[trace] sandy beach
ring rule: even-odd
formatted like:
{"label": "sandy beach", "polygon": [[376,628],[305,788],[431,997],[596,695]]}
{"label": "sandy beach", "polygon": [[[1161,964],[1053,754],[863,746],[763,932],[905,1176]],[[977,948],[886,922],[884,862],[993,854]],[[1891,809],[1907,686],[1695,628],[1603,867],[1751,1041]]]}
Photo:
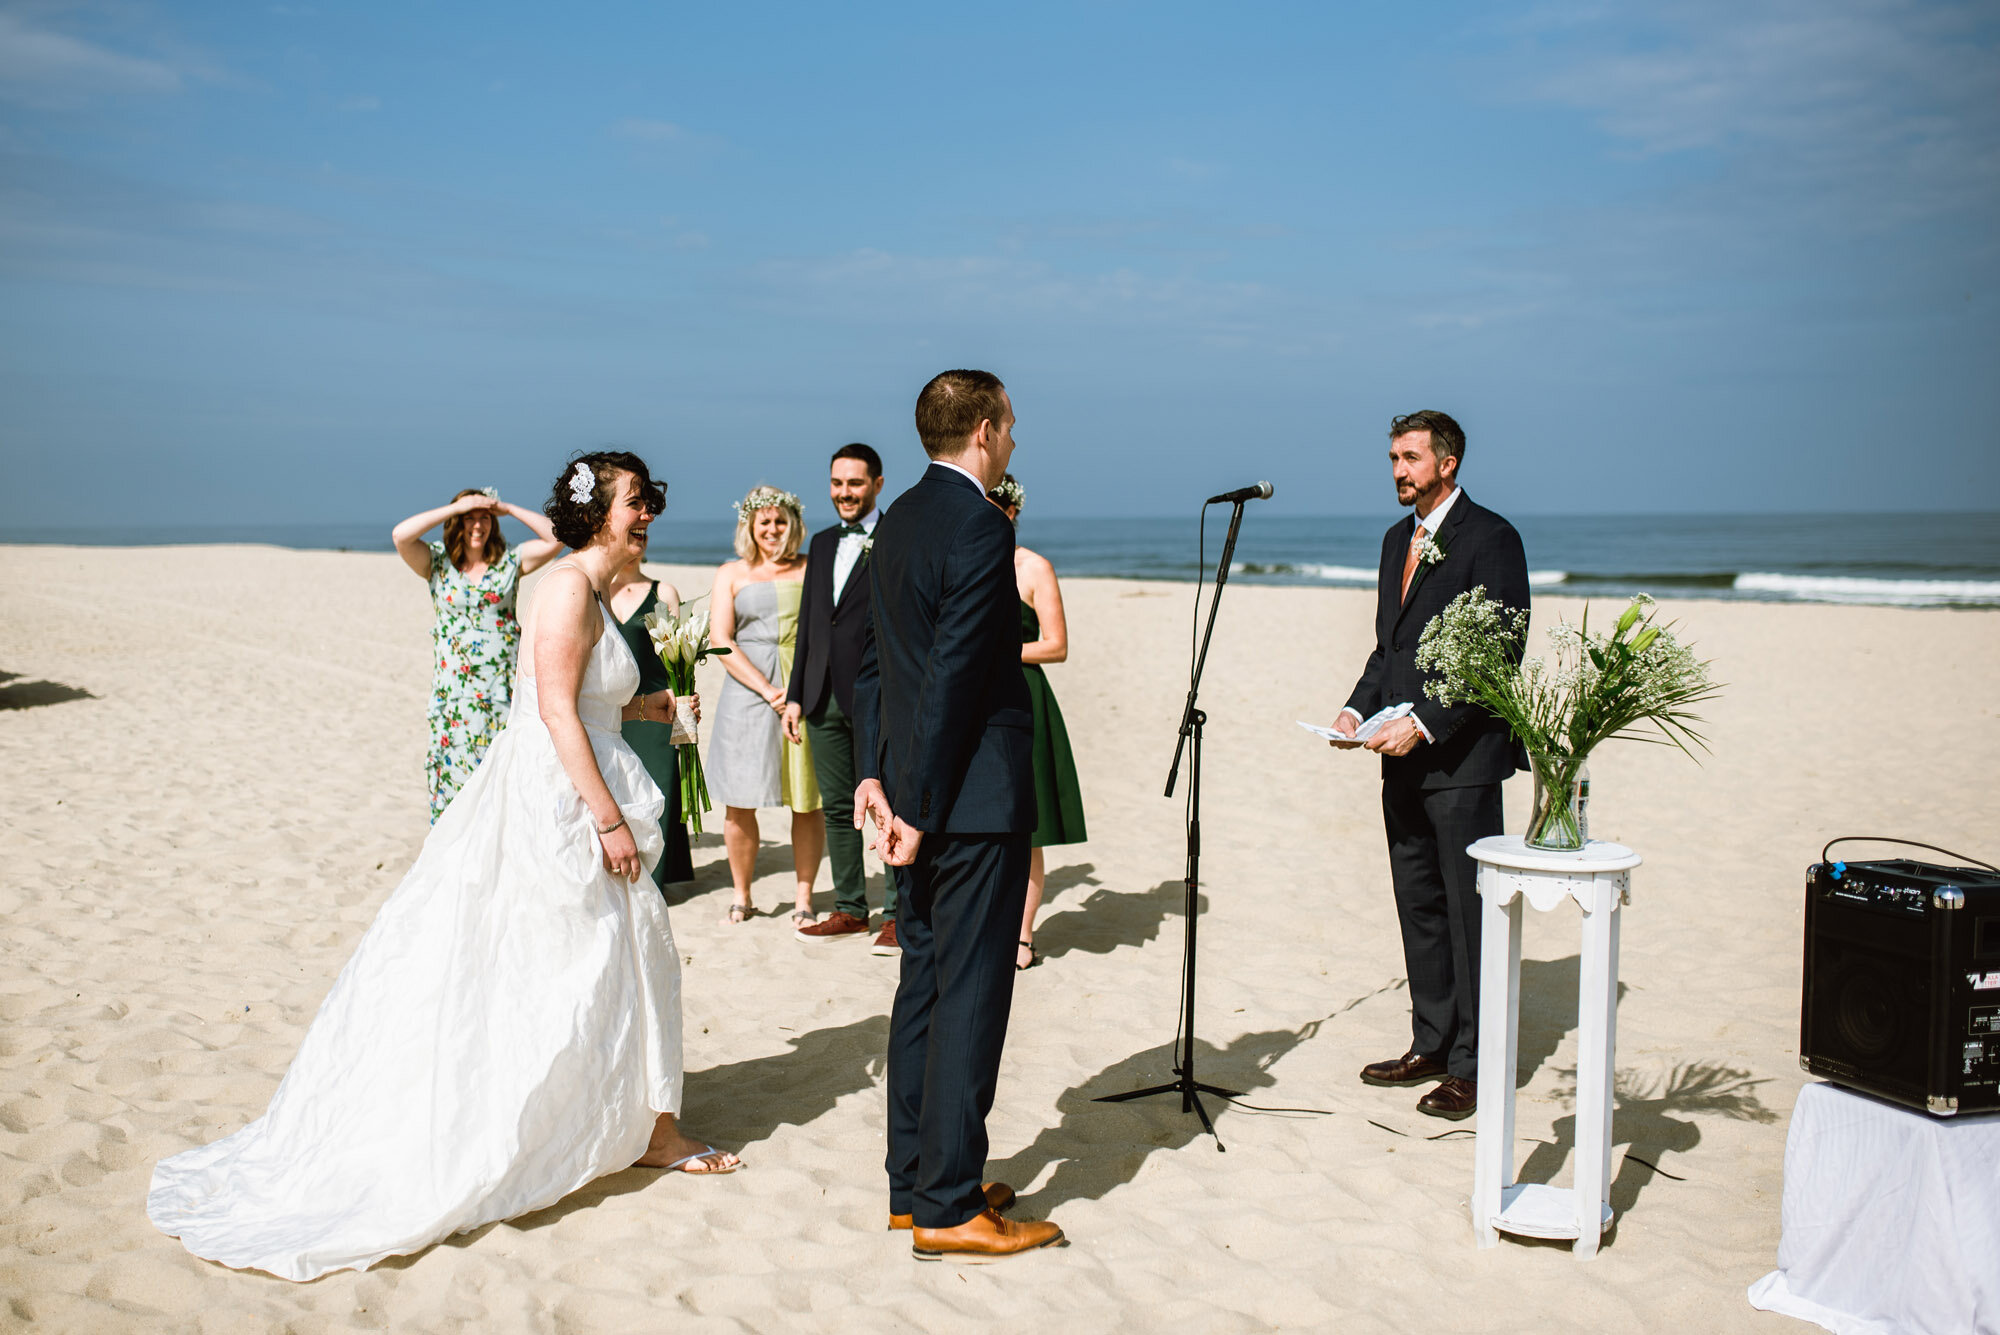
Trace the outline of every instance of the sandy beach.
{"label": "sandy beach", "polygon": [[[1747,1306],[1743,1289],[1775,1263],[1786,1123],[1796,1095],[1802,873],[1835,834],[1893,833],[1992,856],[1990,767],[2000,748],[2000,614],[1688,601],[1666,606],[1728,687],[1707,713],[1714,752],[1700,767],[1667,748],[1614,743],[1593,758],[1592,832],[1643,853],[1624,927],[1612,1233],[1587,1265],[1552,1244],[1476,1250],[1468,1216],[1474,1125],[1419,1116],[1415,1091],[1366,1088],[1354,1071],[1407,1046],[1409,1020],[1372,757],[1332,752],[1293,721],[1331,722],[1371,645],[1369,592],[1232,586],[1209,666],[1200,1073],[1259,1104],[1327,1115],[1219,1110],[1222,1152],[1170,1099],[1102,1106],[1092,1098],[1166,1077],[1180,961],[1181,805],[1160,796],[1185,684],[1191,588],[1124,581],[1067,581],[1072,658],[1050,672],[1077,752],[1093,841],[1053,850],[1038,969],[1020,975],[993,1133],[993,1175],[1021,1189],[1020,1216],[1061,1222],[1072,1245],[992,1267],[921,1266],[884,1226],[882,1054],[895,967],[854,938],[807,947],[780,917],[723,926],[728,876],[713,832],[670,910],[685,965],[689,1128],[743,1154],[747,1171],[710,1180],[633,1170],[604,1179],[554,1207],[377,1267],[301,1285],[199,1262],[148,1224],[143,1203],[155,1160],[228,1133],[261,1114],[327,988],[427,832],[423,773],[430,603],[395,555],[232,548],[0,548],[0,1328],[83,1332],[861,1330],[1805,1331]],[[1577,954],[1575,914],[1530,915],[1524,963],[1519,1155],[1523,1180],[1568,1180]],[[790,899],[785,823],[766,818],[758,907]],[[1528,793],[1520,777],[1507,790],[1510,831],[1521,829]],[[711,571],[658,569],[692,594]],[[1538,624],[1581,604],[1541,599]]]}

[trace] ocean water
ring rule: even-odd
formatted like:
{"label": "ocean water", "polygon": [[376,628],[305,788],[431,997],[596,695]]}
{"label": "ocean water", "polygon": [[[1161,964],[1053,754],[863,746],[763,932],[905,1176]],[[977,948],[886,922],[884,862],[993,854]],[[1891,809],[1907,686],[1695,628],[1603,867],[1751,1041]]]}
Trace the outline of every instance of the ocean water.
{"label": "ocean water", "polygon": [[[2000,513],[1734,516],[1658,515],[1516,516],[1537,590],[1612,599],[1643,591],[1660,596],[1936,607],[2000,607]],[[1365,517],[1270,516],[1254,502],[1246,508],[1232,575],[1237,582],[1371,588],[1376,582],[1383,534],[1394,514]],[[1048,557],[1063,575],[1193,581],[1202,571],[1195,518],[1042,519],[1029,513],[1021,523],[1021,542]],[[387,550],[389,523],[75,529],[0,528],[0,542],[132,546],[202,543],[260,543],[304,549]],[[711,564],[729,557],[733,523],[676,521],[669,516],[653,525],[651,559],[668,563]],[[1218,506],[1209,512],[1205,557],[1210,571],[1218,558],[1229,511]],[[830,509],[818,505],[807,516],[816,525],[832,521]],[[510,537],[526,533],[509,520]]]}

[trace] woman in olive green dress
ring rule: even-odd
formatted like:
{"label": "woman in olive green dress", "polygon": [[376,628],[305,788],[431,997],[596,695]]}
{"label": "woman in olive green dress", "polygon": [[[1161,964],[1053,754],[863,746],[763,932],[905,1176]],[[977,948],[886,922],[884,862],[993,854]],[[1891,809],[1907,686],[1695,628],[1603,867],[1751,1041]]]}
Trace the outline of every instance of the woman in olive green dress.
{"label": "woman in olive green dress", "polygon": [[[671,723],[635,718],[623,721],[620,731],[668,801],[660,820],[666,847],[652,877],[663,892],[668,883],[693,880],[690,843],[680,799],[679,750],[671,741]],[[608,599],[611,611],[638,664],[641,695],[669,689],[670,682],[643,621],[646,615],[655,611],[677,616],[681,598],[673,585],[648,579],[641,570],[642,555],[614,574]],[[700,720],[699,696],[677,698],[676,708],[688,708],[693,719]]]}
{"label": "woman in olive green dress", "polygon": [[[1027,969],[1041,962],[1033,944],[1034,921],[1045,892],[1044,847],[1086,841],[1087,835],[1077,773],[1063,717],[1044,670],[1045,664],[1065,662],[1067,655],[1067,630],[1059,582],[1049,560],[1017,543],[1015,558],[1017,586],[1021,603],[1022,638],[1021,659],[1033,710],[1033,763],[1038,822],[1033,833],[1029,883],[1017,954],[1017,969]],[[1025,498],[1023,487],[1008,473],[988,496],[1016,524]]]}

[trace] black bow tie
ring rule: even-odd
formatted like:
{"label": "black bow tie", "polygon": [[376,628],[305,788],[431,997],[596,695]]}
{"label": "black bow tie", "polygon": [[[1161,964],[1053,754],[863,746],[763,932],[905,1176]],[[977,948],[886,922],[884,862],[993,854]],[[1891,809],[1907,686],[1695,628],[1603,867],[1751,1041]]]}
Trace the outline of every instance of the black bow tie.
{"label": "black bow tie", "polygon": [[863,524],[857,522],[844,524],[841,529],[842,535],[851,534],[855,534],[866,535],[867,530]]}

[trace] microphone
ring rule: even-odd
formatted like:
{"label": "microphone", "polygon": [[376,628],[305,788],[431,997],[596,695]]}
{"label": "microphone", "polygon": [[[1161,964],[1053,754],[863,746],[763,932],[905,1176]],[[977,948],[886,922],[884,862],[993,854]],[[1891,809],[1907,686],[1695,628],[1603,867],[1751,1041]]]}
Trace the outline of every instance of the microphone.
{"label": "microphone", "polygon": [[1241,488],[1209,498],[1205,505],[1224,503],[1238,504],[1253,499],[1268,499],[1274,494],[1272,484],[1267,481],[1261,481],[1251,486]]}

